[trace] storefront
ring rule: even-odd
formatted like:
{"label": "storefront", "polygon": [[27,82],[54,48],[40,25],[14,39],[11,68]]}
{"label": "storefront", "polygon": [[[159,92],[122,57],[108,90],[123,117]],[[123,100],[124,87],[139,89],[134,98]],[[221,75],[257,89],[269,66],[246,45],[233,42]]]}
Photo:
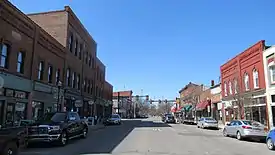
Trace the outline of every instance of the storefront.
{"label": "storefront", "polygon": [[[64,93],[63,89],[48,85],[40,82],[35,81],[33,82],[32,109],[32,118],[35,119],[36,119],[42,116],[47,112],[49,112],[60,111],[62,106]],[[58,101],[59,99],[59,104],[57,103]],[[59,94],[59,98],[58,100],[58,96]]]}
{"label": "storefront", "polygon": [[32,89],[31,81],[23,78],[6,73],[0,73],[1,82],[0,95],[0,125],[4,125],[4,124],[8,126],[16,125],[22,119],[26,119],[31,116],[29,114],[31,110],[29,104],[29,100],[31,97],[31,93],[30,93]]}
{"label": "storefront", "polygon": [[266,97],[257,97],[259,98],[254,98],[251,102],[244,106],[245,115],[245,119],[250,120],[258,121],[259,122],[265,125],[267,125],[267,121],[266,108]]}
{"label": "storefront", "polygon": [[83,99],[81,95],[79,90],[77,90],[70,88],[66,88],[64,94],[65,98],[64,109],[66,111],[70,111],[79,112],[77,113],[81,114],[83,113],[82,111],[83,103]]}

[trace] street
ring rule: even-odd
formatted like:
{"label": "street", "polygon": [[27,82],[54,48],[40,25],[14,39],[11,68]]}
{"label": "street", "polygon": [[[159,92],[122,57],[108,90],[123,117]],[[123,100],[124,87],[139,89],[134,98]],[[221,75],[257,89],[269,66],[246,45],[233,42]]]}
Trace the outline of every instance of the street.
{"label": "street", "polygon": [[198,129],[196,126],[180,124],[172,124],[168,125],[161,122],[160,119],[154,118],[148,118],[150,119],[138,120],[124,120],[122,125],[118,126],[111,126],[95,131],[89,133],[89,137],[86,139],[79,139],[71,141],[66,147],[47,147],[49,146],[30,148],[24,151],[19,155],[77,155],[100,154],[129,155],[196,155],[248,155],[246,154],[255,155],[263,154],[266,155],[272,155],[275,153],[268,150],[264,143],[244,141],[239,141],[233,138],[223,137],[221,130],[208,130]]}

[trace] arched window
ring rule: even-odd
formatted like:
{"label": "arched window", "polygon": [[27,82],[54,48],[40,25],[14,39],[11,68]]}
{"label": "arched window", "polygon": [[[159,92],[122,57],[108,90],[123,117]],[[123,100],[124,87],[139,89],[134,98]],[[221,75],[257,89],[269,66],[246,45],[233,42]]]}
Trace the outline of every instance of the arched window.
{"label": "arched window", "polygon": [[253,71],[253,80],[254,88],[259,88],[259,77],[258,72],[255,68]]}
{"label": "arched window", "polygon": [[244,82],[245,90],[248,91],[249,89],[249,76],[246,72],[244,75]]}
{"label": "arched window", "polygon": [[239,90],[237,79],[234,79],[234,93],[237,94]]}
{"label": "arched window", "polygon": [[224,95],[227,96],[227,85],[225,81],[224,84]]}
{"label": "arched window", "polygon": [[232,94],[233,94],[232,91],[232,83],[233,82],[229,81],[229,93]]}

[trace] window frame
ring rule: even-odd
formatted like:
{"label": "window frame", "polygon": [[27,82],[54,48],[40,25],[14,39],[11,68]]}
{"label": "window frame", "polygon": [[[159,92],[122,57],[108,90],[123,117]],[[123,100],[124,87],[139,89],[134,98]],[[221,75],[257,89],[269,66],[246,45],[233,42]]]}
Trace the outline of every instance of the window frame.
{"label": "window frame", "polygon": [[[18,52],[17,53],[17,66],[16,70],[17,68],[17,73],[19,73],[24,74],[24,70],[25,58],[25,52],[21,50]],[[19,55],[21,52],[21,63],[19,60]],[[20,68],[18,68],[18,65],[20,65]]]}
{"label": "window frame", "polygon": [[71,85],[71,70],[72,69],[68,68],[66,70],[66,86],[70,87]]}
{"label": "window frame", "polygon": [[254,89],[260,88],[259,87],[259,73],[257,69],[253,69],[253,83]]}
{"label": "window frame", "polygon": [[227,82],[224,82],[224,96],[227,96],[228,95],[227,90]]}
{"label": "window frame", "polygon": [[229,88],[229,94],[233,95],[231,94],[233,94],[232,87],[232,82],[230,81],[228,82]]}
{"label": "window frame", "polygon": [[[0,67],[8,69],[9,67],[9,57],[11,48],[10,50],[11,47],[10,44],[6,43],[7,42],[3,42],[1,43],[0,44],[0,50],[1,54],[0,63]],[[6,55],[3,55],[3,49],[4,45],[6,48]],[[5,60],[5,61],[3,65],[2,64],[2,59],[4,56]]]}
{"label": "window frame", "polygon": [[58,68],[56,68],[55,75],[55,81],[56,79],[55,84],[58,85],[58,83],[60,80],[60,74],[61,76],[60,69]]}
{"label": "window frame", "polygon": [[53,83],[53,66],[50,64],[48,64],[47,77],[48,83]]}
{"label": "window frame", "polygon": [[245,91],[249,91],[250,89],[249,81],[249,77],[248,73],[244,73],[244,81]]}
{"label": "window frame", "polygon": [[38,64],[38,72],[37,79],[41,81],[44,80],[45,65],[45,62],[42,60],[40,60]]}

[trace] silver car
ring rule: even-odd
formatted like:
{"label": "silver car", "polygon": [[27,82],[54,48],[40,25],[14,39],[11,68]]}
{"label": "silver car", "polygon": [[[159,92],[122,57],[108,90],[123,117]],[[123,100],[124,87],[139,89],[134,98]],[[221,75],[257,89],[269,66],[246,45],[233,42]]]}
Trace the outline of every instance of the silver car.
{"label": "silver car", "polygon": [[121,123],[121,119],[120,115],[116,114],[113,114],[103,122],[105,125],[120,125]]}
{"label": "silver car", "polygon": [[265,140],[267,134],[266,129],[266,127],[262,124],[258,122],[254,121],[246,120],[234,120],[229,123],[228,122],[224,128],[223,133],[224,136],[231,136],[235,137],[239,140],[241,140],[245,138],[254,138],[260,140]]}
{"label": "silver car", "polygon": [[218,123],[215,119],[208,117],[201,117],[197,124],[197,127],[200,128],[204,129],[205,128],[213,128],[218,129]]}

